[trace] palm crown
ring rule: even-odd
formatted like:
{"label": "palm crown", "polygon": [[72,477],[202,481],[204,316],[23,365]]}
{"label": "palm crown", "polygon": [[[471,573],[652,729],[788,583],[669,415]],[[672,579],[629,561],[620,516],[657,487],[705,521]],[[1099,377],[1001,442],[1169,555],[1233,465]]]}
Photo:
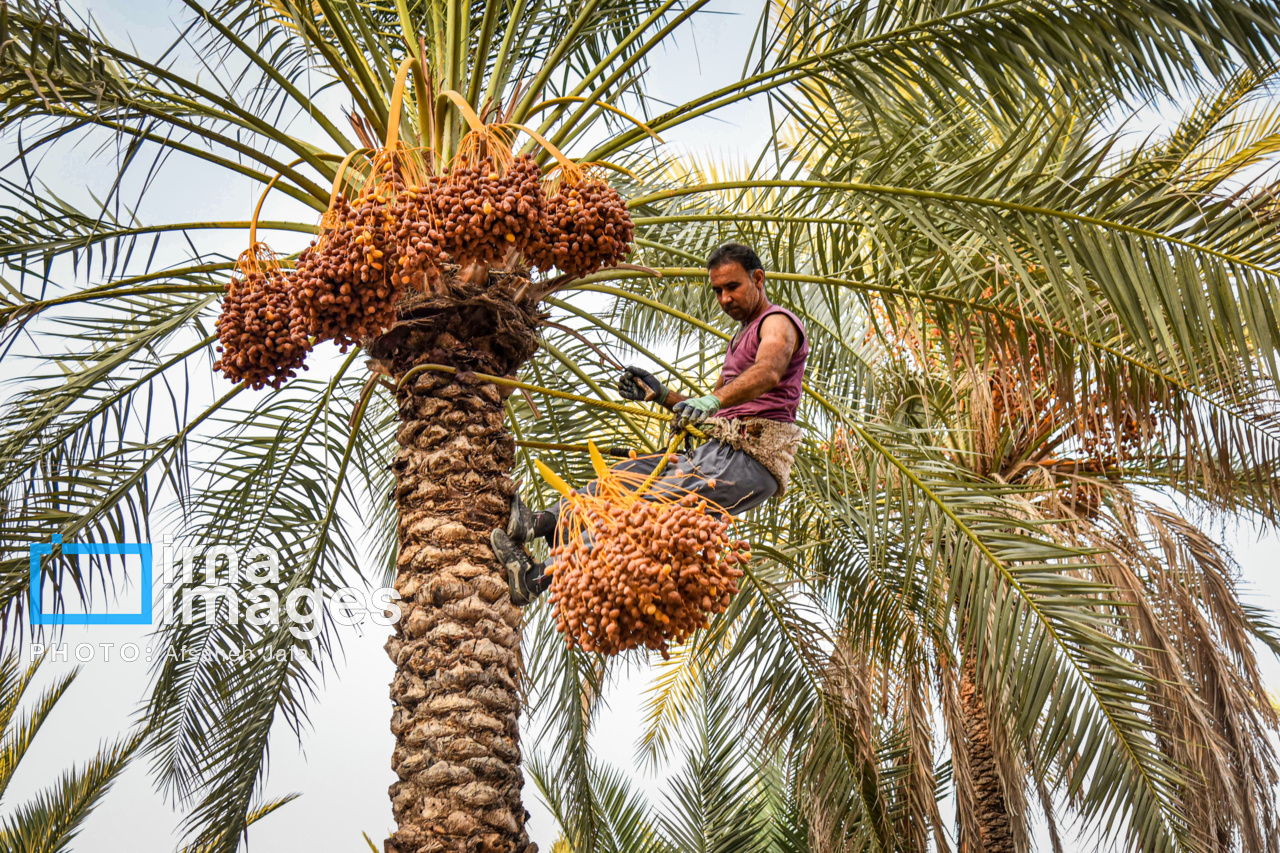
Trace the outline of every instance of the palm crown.
{"label": "palm crown", "polygon": [[[728,236],[754,243],[768,259],[771,298],[803,316],[814,347],[802,415],[809,431],[793,493],[752,520],[759,559],[729,612],[675,655],[659,679],[645,748],[660,759],[685,720],[699,720],[700,752],[676,790],[683,816],[653,828],[624,784],[589,761],[586,736],[610,662],[564,647],[537,610],[524,630],[525,666],[535,696],[557,702],[549,753],[530,765],[574,849],[714,836],[728,843],[920,849],[948,844],[935,797],[949,777],[957,795],[961,844],[1001,850],[1025,837],[1028,797],[1061,804],[1138,850],[1274,846],[1272,712],[1264,705],[1247,637],[1269,637],[1265,623],[1236,601],[1225,559],[1188,521],[1145,500],[1140,488],[1164,488],[1206,509],[1276,518],[1276,215],[1270,188],[1238,187],[1277,146],[1273,116],[1247,117],[1241,105],[1267,89],[1280,35],[1273,2],[789,3],[766,9],[743,81],[675,106],[655,105],[645,90],[647,64],[707,2],[228,3],[190,7],[190,27],[176,46],[218,60],[199,75],[121,48],[62,9],[24,0],[0,7],[0,83],[5,125],[19,146],[5,186],[6,359],[26,354],[23,331],[54,332],[60,349],[24,381],[2,418],[6,613],[24,609],[28,540],[143,535],[157,501],[173,507],[185,536],[278,548],[286,588],[340,588],[367,544],[416,608],[389,647],[397,661],[397,850],[450,849],[479,832],[498,850],[525,844],[511,746],[482,742],[503,756],[492,777],[425,778],[409,722],[431,716],[424,677],[403,653],[451,618],[495,641],[485,674],[511,669],[519,642],[478,574],[459,580],[412,528],[427,510],[409,498],[436,485],[416,454],[466,446],[438,476],[473,484],[476,512],[496,514],[512,462],[530,484],[539,444],[659,446],[656,423],[531,392],[490,405],[468,396],[435,444],[422,402],[364,369],[359,349],[267,394],[219,384],[211,401],[188,395],[212,362],[210,319],[235,262],[218,251],[217,233],[245,234],[249,221],[145,223],[124,208],[119,188],[172,158],[193,159],[294,200],[299,220],[257,220],[281,253],[301,248],[326,209],[346,155],[393,138],[453,158],[473,118],[523,125],[527,150],[551,169],[554,147],[583,162],[607,163],[636,223],[636,268],[496,288],[508,319],[541,334],[525,375],[534,386],[606,396],[611,345],[644,354],[694,392],[710,386],[727,324],[696,280],[708,250]],[[190,808],[188,827],[209,849],[233,850],[257,802],[271,723],[305,724],[307,697],[333,647],[332,625],[310,642],[277,628],[219,620],[159,628],[171,645],[309,651],[234,662],[216,656],[162,666],[149,699],[150,746],[160,787]],[[780,142],[745,170],[694,164],[658,144],[662,132],[755,95],[774,105]],[[45,148],[81,138],[118,141],[117,173],[103,201],[86,210],[30,179]],[[1103,120],[1114,99],[1217,84],[1172,136],[1126,150]],[[529,356],[494,327],[439,331],[416,357],[515,370]],[[751,745],[725,735],[733,708],[762,710]],[[481,708],[514,743],[514,688]],[[459,523],[459,559],[484,522],[450,508],[431,524]],[[49,564],[52,583],[88,597],[92,578]],[[448,608],[477,596],[497,615],[467,621]],[[173,242],[191,257],[162,266],[152,248]],[[419,797],[449,804],[436,821],[418,821]],[[583,454],[560,467],[580,483],[591,469]],[[713,791],[719,810],[696,812],[693,790]],[[440,311],[478,297],[444,289]],[[415,75],[394,112],[397,70]],[[732,803],[760,805],[744,830]],[[519,447],[489,417],[504,410]],[[464,386],[431,380],[427,398]]]}

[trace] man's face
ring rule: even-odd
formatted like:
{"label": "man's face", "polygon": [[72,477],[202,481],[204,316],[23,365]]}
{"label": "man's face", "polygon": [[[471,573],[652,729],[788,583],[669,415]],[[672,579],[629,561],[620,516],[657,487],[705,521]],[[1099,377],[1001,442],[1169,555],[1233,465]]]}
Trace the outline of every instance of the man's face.
{"label": "man's face", "polygon": [[758,308],[763,298],[764,271],[757,270],[751,275],[737,262],[726,262],[709,270],[709,277],[712,289],[723,311],[738,322],[744,322],[750,318]]}

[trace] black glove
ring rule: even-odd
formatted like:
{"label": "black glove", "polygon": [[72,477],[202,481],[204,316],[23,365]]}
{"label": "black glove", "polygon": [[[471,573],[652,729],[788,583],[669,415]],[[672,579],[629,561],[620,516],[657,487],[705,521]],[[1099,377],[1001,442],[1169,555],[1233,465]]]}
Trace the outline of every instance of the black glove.
{"label": "black glove", "polygon": [[660,404],[664,404],[670,390],[650,373],[638,367],[628,365],[619,376],[617,387],[619,393],[625,399],[636,401],[654,400]]}

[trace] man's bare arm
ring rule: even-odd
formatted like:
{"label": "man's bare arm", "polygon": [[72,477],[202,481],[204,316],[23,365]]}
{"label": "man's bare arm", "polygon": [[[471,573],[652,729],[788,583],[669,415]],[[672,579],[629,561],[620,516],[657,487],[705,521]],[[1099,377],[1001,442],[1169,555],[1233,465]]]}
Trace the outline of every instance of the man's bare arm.
{"label": "man's bare arm", "polygon": [[[726,386],[723,371],[713,388],[713,393],[725,407],[752,400],[776,386],[781,379],[799,343],[799,336],[795,325],[783,315],[771,315],[762,323],[760,333],[761,337],[755,363]],[[668,394],[664,406],[669,409],[691,397],[672,390]]]}
{"label": "man's bare arm", "polygon": [[[678,403],[691,398],[678,392],[671,390],[664,404],[665,408],[671,409]],[[713,393],[719,391],[724,385],[723,371],[713,387]]]}
{"label": "man's bare arm", "polygon": [[791,361],[799,342],[798,332],[793,322],[784,315],[774,314],[765,318],[760,328],[760,341],[755,362],[732,381],[722,386],[723,376],[714,393],[725,408],[750,401],[777,386]]}

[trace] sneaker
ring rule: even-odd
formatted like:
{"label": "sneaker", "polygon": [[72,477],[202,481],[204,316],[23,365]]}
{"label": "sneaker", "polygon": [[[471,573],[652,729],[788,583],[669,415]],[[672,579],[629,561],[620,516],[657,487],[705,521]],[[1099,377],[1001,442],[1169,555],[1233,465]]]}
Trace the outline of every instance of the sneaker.
{"label": "sneaker", "polygon": [[537,595],[530,582],[531,576],[536,572],[538,565],[504,530],[496,529],[491,532],[490,540],[493,552],[503,565],[507,577],[511,602],[520,607],[528,605]]}
{"label": "sneaker", "polygon": [[506,535],[514,544],[521,545],[526,544],[533,534],[535,522],[534,514],[524,503],[517,492],[511,498],[509,519],[506,528]]}

